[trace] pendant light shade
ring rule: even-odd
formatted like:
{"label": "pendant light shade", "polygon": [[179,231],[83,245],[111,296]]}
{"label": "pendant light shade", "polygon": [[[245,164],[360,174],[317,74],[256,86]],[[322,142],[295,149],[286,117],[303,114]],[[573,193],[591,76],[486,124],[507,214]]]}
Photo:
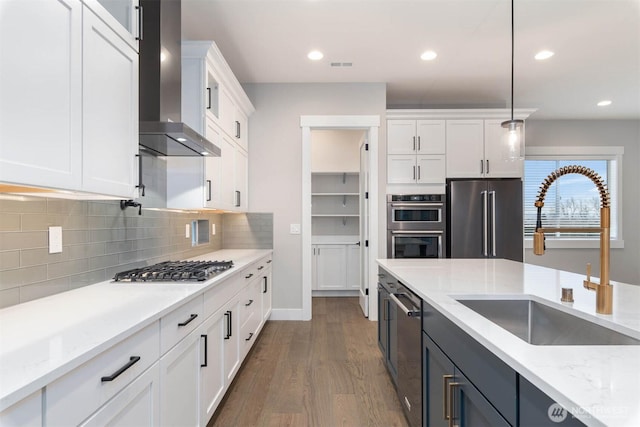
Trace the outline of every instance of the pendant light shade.
{"label": "pendant light shade", "polygon": [[524,157],[524,140],[523,129],[524,121],[514,119],[514,0],[511,0],[511,119],[502,123],[501,127],[508,129],[503,137],[503,149],[504,157],[510,160],[522,160]]}

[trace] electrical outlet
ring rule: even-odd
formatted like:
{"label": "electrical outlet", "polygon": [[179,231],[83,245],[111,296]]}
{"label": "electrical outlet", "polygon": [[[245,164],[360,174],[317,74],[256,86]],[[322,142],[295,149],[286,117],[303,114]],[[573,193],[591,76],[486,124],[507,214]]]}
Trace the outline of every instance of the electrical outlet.
{"label": "electrical outlet", "polygon": [[190,224],[186,224],[185,227],[185,238],[190,238]]}
{"label": "electrical outlet", "polygon": [[214,222],[211,226],[211,230],[213,236],[214,235],[216,234],[216,225]]}
{"label": "electrical outlet", "polygon": [[301,234],[301,228],[300,224],[290,224],[290,234]]}
{"label": "electrical outlet", "polygon": [[49,254],[58,253],[62,253],[62,226],[50,226],[49,229]]}

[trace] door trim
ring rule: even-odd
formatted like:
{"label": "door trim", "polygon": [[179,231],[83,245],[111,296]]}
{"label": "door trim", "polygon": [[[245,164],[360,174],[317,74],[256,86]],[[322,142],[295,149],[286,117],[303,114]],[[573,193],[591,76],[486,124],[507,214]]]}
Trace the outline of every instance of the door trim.
{"label": "door trim", "polygon": [[310,116],[304,115],[299,118],[302,134],[302,243],[302,320],[310,320],[312,316],[311,304],[312,300],[312,261],[311,206],[311,129],[362,129],[368,131],[369,152],[371,166],[369,176],[369,249],[369,320],[377,320],[377,300],[376,283],[371,283],[372,278],[377,278],[377,267],[376,260],[378,253],[379,242],[376,224],[378,224],[378,138],[380,123],[380,115],[316,115]]}

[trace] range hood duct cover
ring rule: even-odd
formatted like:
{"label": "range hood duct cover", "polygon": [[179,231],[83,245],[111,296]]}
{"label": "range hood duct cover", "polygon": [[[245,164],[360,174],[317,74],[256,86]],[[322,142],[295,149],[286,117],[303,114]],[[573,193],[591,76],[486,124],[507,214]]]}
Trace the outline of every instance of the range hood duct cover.
{"label": "range hood duct cover", "polygon": [[162,156],[221,156],[220,148],[181,121],[181,2],[177,0],[141,0],[140,4],[143,8],[143,37],[139,44],[139,144],[145,153]]}

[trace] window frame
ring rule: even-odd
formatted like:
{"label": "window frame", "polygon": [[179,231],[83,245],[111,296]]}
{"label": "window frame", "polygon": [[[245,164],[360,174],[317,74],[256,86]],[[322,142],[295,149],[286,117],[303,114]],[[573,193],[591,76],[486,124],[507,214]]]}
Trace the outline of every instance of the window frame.
{"label": "window frame", "polygon": [[[528,146],[525,150],[525,161],[530,160],[605,160],[609,162],[608,168],[607,186],[611,195],[612,209],[615,205],[615,222],[617,229],[617,235],[610,240],[611,248],[624,248],[622,213],[622,170],[624,147],[620,146]],[[549,236],[546,240],[545,244],[548,249],[558,248],[567,249],[599,248],[599,237],[595,233],[592,238],[588,237],[576,238],[556,238]],[[524,241],[525,250],[533,248],[533,240],[532,236],[525,236]],[[523,173],[523,186],[525,185],[526,173],[526,163]]]}

